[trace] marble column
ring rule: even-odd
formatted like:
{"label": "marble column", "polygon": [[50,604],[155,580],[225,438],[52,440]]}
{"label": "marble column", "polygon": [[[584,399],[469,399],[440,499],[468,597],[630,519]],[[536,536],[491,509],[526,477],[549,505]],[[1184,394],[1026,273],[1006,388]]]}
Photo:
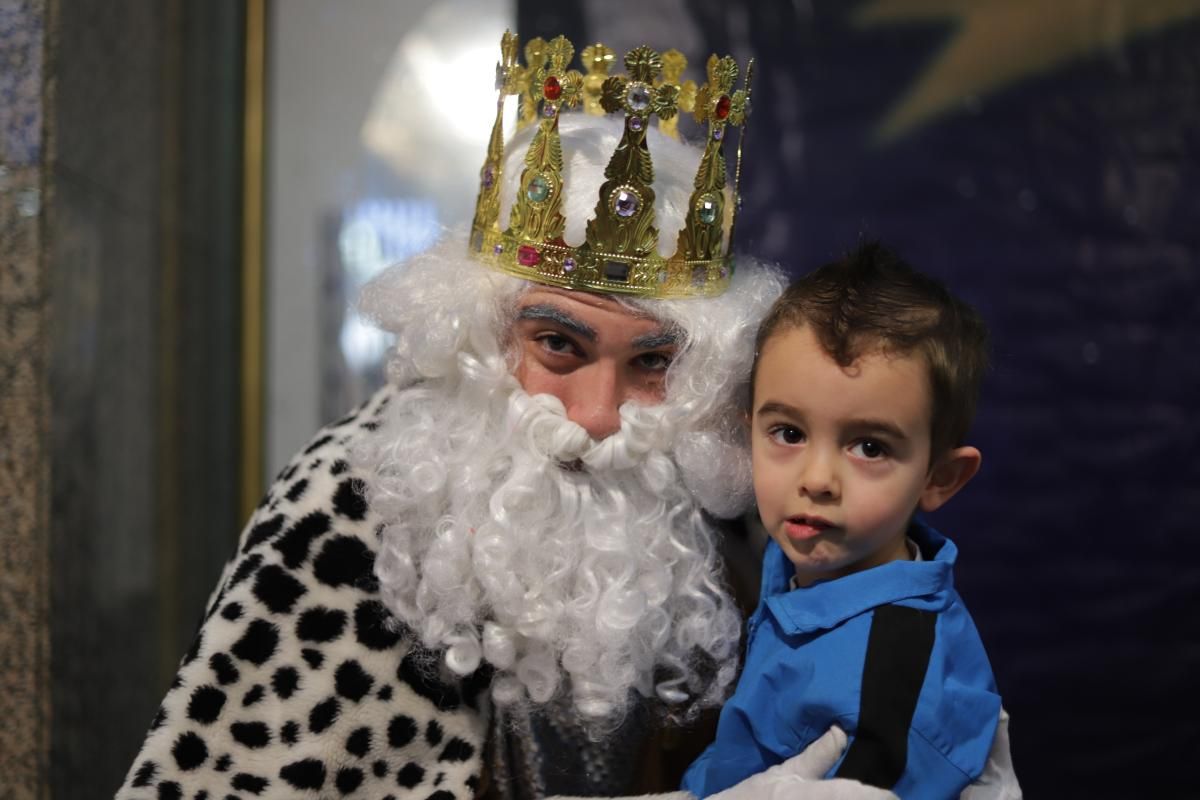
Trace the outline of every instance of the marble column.
{"label": "marble column", "polygon": [[43,110],[48,90],[42,75],[47,58],[46,11],[44,0],[0,0],[0,510],[0,704],[0,769],[7,798],[40,798],[48,796],[49,732],[49,578],[48,535],[49,481],[46,334],[48,309],[44,252],[43,200],[45,131]]}

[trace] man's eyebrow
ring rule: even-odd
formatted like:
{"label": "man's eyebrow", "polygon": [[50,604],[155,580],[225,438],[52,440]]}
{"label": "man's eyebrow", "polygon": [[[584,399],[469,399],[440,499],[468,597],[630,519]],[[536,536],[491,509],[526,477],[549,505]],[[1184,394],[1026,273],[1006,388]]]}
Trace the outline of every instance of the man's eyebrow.
{"label": "man's eyebrow", "polygon": [[585,323],[559,308],[548,304],[538,304],[522,307],[518,312],[517,319],[522,320],[538,320],[552,322],[557,324],[592,342],[596,342],[597,336],[595,330]]}
{"label": "man's eyebrow", "polygon": [[648,350],[676,346],[680,344],[683,337],[680,331],[676,329],[665,329],[642,335],[632,340],[631,345],[635,348]]}

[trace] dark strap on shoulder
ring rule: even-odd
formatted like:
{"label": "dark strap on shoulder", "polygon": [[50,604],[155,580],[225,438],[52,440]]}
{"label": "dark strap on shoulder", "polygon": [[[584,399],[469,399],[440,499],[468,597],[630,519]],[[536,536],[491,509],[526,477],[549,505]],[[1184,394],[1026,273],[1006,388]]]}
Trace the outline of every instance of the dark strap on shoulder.
{"label": "dark strap on shoulder", "polygon": [[902,775],[906,767],[908,734],[935,640],[936,613],[898,606],[881,606],[874,611],[868,638],[863,673],[858,728],[854,739],[835,777],[854,779],[879,788],[892,788]]}

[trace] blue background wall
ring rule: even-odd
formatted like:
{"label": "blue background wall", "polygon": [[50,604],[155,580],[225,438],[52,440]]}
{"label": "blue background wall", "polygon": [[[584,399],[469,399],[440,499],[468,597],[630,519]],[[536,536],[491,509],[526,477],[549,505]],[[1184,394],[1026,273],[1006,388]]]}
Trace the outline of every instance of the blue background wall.
{"label": "blue background wall", "polygon": [[[861,237],[878,237],[974,303],[992,328],[995,360],[973,436],[986,456],[981,476],[934,521],[961,544],[958,584],[978,621],[1013,720],[1013,756],[1029,797],[1197,796],[1193,759],[1200,755],[1200,710],[1193,681],[1200,675],[1200,475],[1198,410],[1200,391],[1200,4],[1159,29],[1137,28],[1167,3],[815,2],[806,12],[787,2],[754,3],[750,37],[761,69],[746,163],[747,215],[741,247],[779,260],[797,275],[844,251]],[[946,98],[940,112],[887,139],[885,121],[922,93]],[[865,24],[874,12],[895,12],[894,23]],[[720,26],[709,25],[711,45],[724,50]],[[921,19],[919,7],[945,9]]]}

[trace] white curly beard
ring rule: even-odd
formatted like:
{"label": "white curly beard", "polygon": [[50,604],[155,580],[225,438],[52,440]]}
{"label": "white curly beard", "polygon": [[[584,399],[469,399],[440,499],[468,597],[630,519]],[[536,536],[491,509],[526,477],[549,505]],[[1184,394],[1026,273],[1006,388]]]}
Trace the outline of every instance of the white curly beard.
{"label": "white curly beard", "polygon": [[[485,660],[497,669],[491,692],[498,703],[545,702],[566,688],[584,719],[620,721],[632,700],[631,690],[670,704],[719,702],[734,676],[741,618],[731,599],[716,581],[719,570],[713,534],[668,452],[675,436],[670,405],[621,407],[621,431],[597,443],[565,416],[561,403],[549,395],[529,396],[518,386],[503,358],[482,360],[460,352],[458,381],[424,381],[400,390],[392,403],[388,424],[355,457],[372,472],[367,499],[386,522],[376,567],[387,606],[432,648],[445,649],[445,664],[457,674],[470,674]],[[697,674],[699,662],[716,674]]]}

